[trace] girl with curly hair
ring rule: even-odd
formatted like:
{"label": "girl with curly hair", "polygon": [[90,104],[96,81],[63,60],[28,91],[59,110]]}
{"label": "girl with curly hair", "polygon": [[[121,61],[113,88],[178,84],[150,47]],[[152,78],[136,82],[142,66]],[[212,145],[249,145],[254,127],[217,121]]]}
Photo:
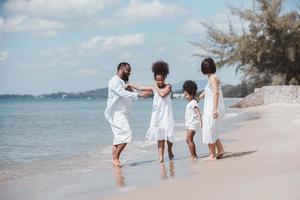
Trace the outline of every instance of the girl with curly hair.
{"label": "girl with curly hair", "polygon": [[185,118],[185,124],[187,132],[186,139],[191,155],[191,160],[195,160],[199,157],[197,157],[196,148],[194,141],[194,137],[195,133],[200,131],[200,128],[202,128],[202,119],[200,110],[198,105],[198,101],[196,99],[197,85],[194,81],[190,80],[188,80],[184,82],[183,87],[184,96],[188,102],[186,107]]}
{"label": "girl with curly hair", "polygon": [[149,140],[158,142],[159,161],[161,164],[164,160],[164,155],[165,143],[167,143],[167,147],[169,159],[172,160],[174,157],[172,149],[174,138],[174,121],[172,107],[171,96],[172,88],[171,84],[165,83],[165,79],[169,73],[169,67],[167,63],[163,61],[156,61],[152,66],[152,71],[154,75],[155,85],[149,87],[141,86],[134,84],[130,84],[128,85],[134,89],[145,91],[146,90],[151,90],[154,96],[153,101],[153,108],[151,118],[150,127],[147,132],[146,137]]}

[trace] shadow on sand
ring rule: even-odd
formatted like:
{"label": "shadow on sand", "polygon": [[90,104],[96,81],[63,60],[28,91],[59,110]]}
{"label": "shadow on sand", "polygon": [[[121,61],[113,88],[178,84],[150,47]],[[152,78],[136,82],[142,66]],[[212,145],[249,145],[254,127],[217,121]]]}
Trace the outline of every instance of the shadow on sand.
{"label": "shadow on sand", "polygon": [[237,157],[247,156],[247,155],[257,152],[257,150],[252,150],[252,151],[236,152],[227,152],[223,155],[221,159],[227,159]]}

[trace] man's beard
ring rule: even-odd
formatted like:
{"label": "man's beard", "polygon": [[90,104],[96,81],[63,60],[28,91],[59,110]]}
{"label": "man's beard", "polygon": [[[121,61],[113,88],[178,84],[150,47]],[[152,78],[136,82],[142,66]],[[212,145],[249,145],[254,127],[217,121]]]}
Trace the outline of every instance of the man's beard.
{"label": "man's beard", "polygon": [[128,82],[129,80],[129,76],[127,75],[123,75],[122,80],[125,80],[123,81]]}

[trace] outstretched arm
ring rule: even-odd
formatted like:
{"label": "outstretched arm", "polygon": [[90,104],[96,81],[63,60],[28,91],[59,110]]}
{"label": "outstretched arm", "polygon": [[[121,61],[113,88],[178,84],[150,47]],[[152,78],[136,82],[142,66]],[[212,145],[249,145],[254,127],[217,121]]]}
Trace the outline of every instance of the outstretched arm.
{"label": "outstretched arm", "polygon": [[136,99],[138,97],[138,93],[129,91],[125,89],[123,85],[122,84],[114,83],[111,87],[115,94],[120,97],[126,98],[129,97],[127,98],[132,98]]}
{"label": "outstretched arm", "polygon": [[124,85],[116,83],[114,83],[111,87],[115,94],[120,97],[125,98],[130,98],[137,99],[137,97],[147,97],[151,95],[151,91],[144,91],[139,93],[131,91],[131,88],[129,87],[124,88]]}
{"label": "outstretched arm", "polygon": [[168,95],[172,90],[172,88],[170,84],[168,84],[164,89],[160,89],[156,86],[155,85],[155,89],[161,97],[164,97]]}
{"label": "outstretched arm", "polygon": [[131,83],[129,83],[128,86],[134,89],[142,91],[153,91],[154,88],[151,86],[142,86],[137,84]]}
{"label": "outstretched arm", "polygon": [[199,95],[198,100],[200,100],[205,97],[205,91],[204,91]]}
{"label": "outstretched arm", "polygon": [[201,113],[199,107],[194,107],[194,110],[197,116],[198,120],[200,124],[201,129],[203,126],[202,118]]}

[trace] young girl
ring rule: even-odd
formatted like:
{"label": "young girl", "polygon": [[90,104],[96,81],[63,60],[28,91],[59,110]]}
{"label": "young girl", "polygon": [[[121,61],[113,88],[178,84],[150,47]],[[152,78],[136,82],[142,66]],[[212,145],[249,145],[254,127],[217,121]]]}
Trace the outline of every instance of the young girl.
{"label": "young girl", "polygon": [[156,61],[152,66],[152,72],[154,73],[154,77],[156,85],[152,87],[145,87],[132,84],[128,85],[131,87],[138,90],[152,90],[154,95],[153,104],[153,108],[151,118],[150,127],[147,132],[146,137],[149,140],[158,142],[159,160],[161,164],[164,160],[164,156],[165,142],[167,143],[169,160],[172,160],[174,156],[172,150],[173,143],[174,137],[174,122],[172,109],[171,94],[172,88],[170,84],[166,84],[165,80],[169,72],[169,67],[167,63],[163,61]]}
{"label": "young girl", "polygon": [[201,128],[202,128],[202,120],[200,111],[197,100],[195,99],[197,90],[197,86],[195,82],[190,80],[187,80],[183,85],[183,89],[184,95],[188,102],[187,107],[186,105],[185,121],[185,125],[187,129],[187,134],[186,141],[188,145],[189,149],[191,153],[191,160],[195,160],[197,159],[196,148],[193,139],[196,132],[197,131]]}
{"label": "young girl", "polygon": [[[210,156],[203,160],[215,160],[221,158],[225,153],[221,142],[218,134],[219,132],[218,127],[222,118],[225,113],[225,108],[224,103],[223,96],[220,84],[221,84],[219,77],[215,75],[216,69],[215,61],[211,58],[207,58],[202,61],[201,68],[203,74],[208,76],[208,83],[205,88],[204,93],[200,94],[199,99],[205,98],[204,99],[203,127],[202,132],[203,139],[203,143],[208,145],[210,152]],[[216,154],[215,146],[218,150],[218,154]]]}

